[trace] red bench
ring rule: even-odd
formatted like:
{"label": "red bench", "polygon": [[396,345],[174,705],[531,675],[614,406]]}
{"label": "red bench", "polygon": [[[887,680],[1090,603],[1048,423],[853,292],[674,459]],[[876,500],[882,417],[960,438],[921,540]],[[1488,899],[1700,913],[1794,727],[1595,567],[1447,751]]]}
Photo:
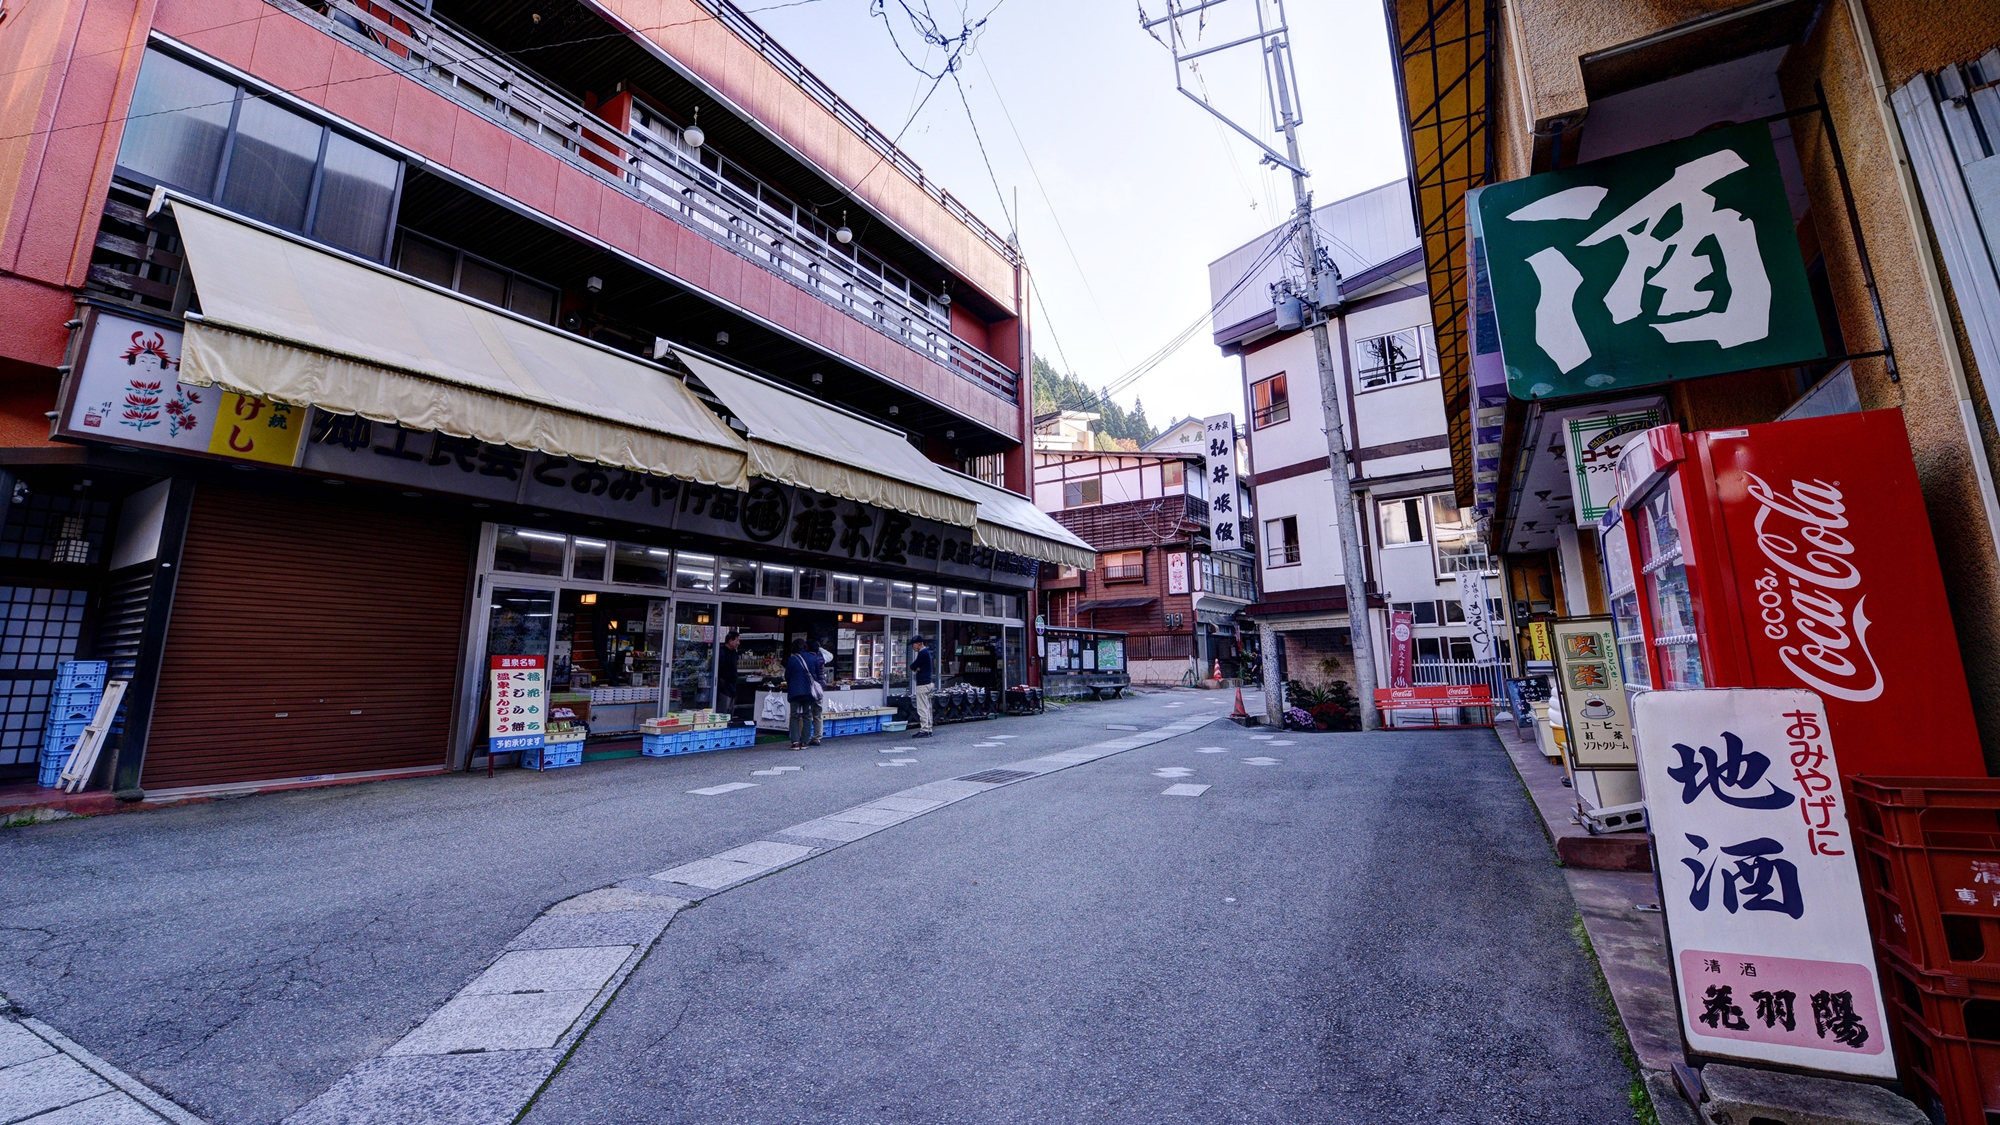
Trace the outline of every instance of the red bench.
{"label": "red bench", "polygon": [[[1378,689],[1373,693],[1377,709],[1384,714],[1384,729],[1441,729],[1471,727],[1492,727],[1494,723],[1494,709],[1490,686],[1485,684],[1468,685],[1444,685]],[[1428,725],[1394,726],[1393,712],[1427,710],[1431,713],[1431,721]],[[1442,723],[1440,713],[1449,710],[1454,712],[1463,709],[1483,711],[1485,721]]]}

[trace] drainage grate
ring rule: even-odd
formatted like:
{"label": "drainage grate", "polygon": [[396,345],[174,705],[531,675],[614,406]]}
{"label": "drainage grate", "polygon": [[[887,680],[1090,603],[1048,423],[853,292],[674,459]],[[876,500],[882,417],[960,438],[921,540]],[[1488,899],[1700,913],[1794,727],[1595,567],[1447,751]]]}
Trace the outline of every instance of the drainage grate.
{"label": "drainage grate", "polygon": [[1000,784],[1037,776],[1036,773],[1003,769],[991,769],[957,778],[956,780],[986,784]]}

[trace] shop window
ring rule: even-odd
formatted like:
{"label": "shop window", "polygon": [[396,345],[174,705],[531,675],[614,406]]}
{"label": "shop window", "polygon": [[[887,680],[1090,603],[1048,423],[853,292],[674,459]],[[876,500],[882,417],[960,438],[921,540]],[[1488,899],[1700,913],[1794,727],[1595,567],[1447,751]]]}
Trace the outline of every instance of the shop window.
{"label": "shop window", "polygon": [[987,617],[995,617],[1000,616],[999,601],[999,596],[990,592],[981,594],[982,614]]}
{"label": "shop window", "polygon": [[1144,551],[1106,552],[1102,557],[1106,582],[1135,581],[1145,580]]}
{"label": "shop window", "polygon": [[1285,373],[1280,373],[1252,384],[1253,428],[1259,429],[1287,421],[1289,417],[1288,388]]}
{"label": "shop window", "polygon": [[542,323],[555,324],[559,293],[556,289],[406,230],[400,236],[394,265],[400,271],[496,307],[505,308]]}
{"label": "shop window", "polygon": [[163,184],[354,253],[380,260],[386,248],[402,170],[400,161],[283,106],[263,93],[242,88],[156,50],[146,53],[120,148],[119,171],[124,177],[147,185]]}
{"label": "shop window", "polygon": [[[715,589],[714,578],[715,556],[682,552],[674,561],[674,586],[678,589],[711,592]],[[620,544],[620,564],[624,559],[624,545]]]}
{"label": "shop window", "polygon": [[1390,546],[1423,543],[1425,539],[1422,498],[1411,498],[1383,501],[1378,504],[1383,545]]}
{"label": "shop window", "polygon": [[858,576],[837,574],[831,574],[832,601],[836,604],[856,605],[860,604],[860,592],[861,580]]}
{"label": "shop window", "polygon": [[915,603],[916,609],[922,612],[937,612],[939,608],[939,594],[936,587],[920,584],[915,587]]}
{"label": "shop window", "polygon": [[605,581],[605,568],[609,552],[608,542],[578,537],[572,541],[572,577],[579,580],[592,581]]}
{"label": "shop window", "polygon": [[901,582],[891,582],[891,589],[890,608],[904,610],[910,610],[915,608],[915,588],[913,584]]}
{"label": "shop window", "polygon": [[754,596],[758,593],[756,564],[747,560],[724,558],[719,561],[716,586],[721,592],[739,595]]}
{"label": "shop window", "polygon": [[718,633],[713,605],[681,601],[676,604],[673,635],[668,710],[679,710],[705,708],[713,705],[715,655]]}
{"label": "shop window", "polygon": [[764,597],[771,598],[791,599],[795,597],[795,568],[769,563],[762,565],[762,592]]}
{"label": "shop window", "polygon": [[939,607],[941,612],[955,614],[960,612],[960,595],[958,590],[946,588],[939,591]]}
{"label": "shop window", "polygon": [[1064,508],[1071,508],[1096,505],[1102,502],[1101,482],[1099,478],[1094,478],[1064,482]]}
{"label": "shop window", "polygon": [[1411,328],[1358,341],[1355,346],[1356,376],[1360,389],[1366,391],[1425,378],[1424,334],[1422,328]]}
{"label": "shop window", "polygon": [[889,582],[884,579],[865,577],[861,579],[861,605],[885,609],[889,602]]}
{"label": "shop window", "polygon": [[826,602],[829,596],[828,575],[825,571],[806,569],[797,572],[798,600]]}
{"label": "shop window", "polygon": [[564,572],[567,537],[563,535],[520,528],[501,526],[496,531],[493,569],[506,572],[561,577]]}
{"label": "shop window", "polygon": [[1266,520],[1264,526],[1267,557],[1267,565],[1273,567],[1298,564],[1301,560],[1301,555],[1297,517],[1289,516],[1276,519]]}

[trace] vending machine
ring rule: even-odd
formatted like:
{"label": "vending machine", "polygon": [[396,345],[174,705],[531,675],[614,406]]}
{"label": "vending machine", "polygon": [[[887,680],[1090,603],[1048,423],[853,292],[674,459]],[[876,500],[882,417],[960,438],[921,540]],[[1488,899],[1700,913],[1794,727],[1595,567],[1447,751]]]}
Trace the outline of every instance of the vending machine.
{"label": "vending machine", "polygon": [[1634,603],[1617,623],[1627,686],[1660,690],[1732,687],[1809,688],[1824,698],[1843,776],[1986,776],[1963,668],[1901,412],[1885,409],[1685,434],[1672,425],[1654,428],[1619,457],[1618,518],[1606,530],[1623,537]]}

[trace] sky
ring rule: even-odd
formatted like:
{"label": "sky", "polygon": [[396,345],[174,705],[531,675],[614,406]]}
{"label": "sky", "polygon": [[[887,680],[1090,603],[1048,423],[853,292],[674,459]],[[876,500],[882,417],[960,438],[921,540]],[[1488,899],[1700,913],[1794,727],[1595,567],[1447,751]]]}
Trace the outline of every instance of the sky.
{"label": "sky", "polygon": [[[1142,29],[1130,0],[998,0],[928,0],[930,13],[948,36],[986,17],[956,75],[966,99],[947,77],[912,120],[911,111],[934,83],[902,56],[936,75],[947,51],[926,46],[902,5],[923,13],[925,0],[882,0],[890,17],[871,15],[870,0],[737,0],[766,30],[889,136],[910,122],[900,144],[933,178],[1003,234],[1016,224],[1040,301],[1033,311],[1035,353],[1097,387],[1118,379],[1200,320],[1203,328],[1172,356],[1115,399],[1129,409],[1136,396],[1156,427],[1182,416],[1243,412],[1237,360],[1220,355],[1207,326],[1208,263],[1286,220],[1293,205],[1289,175],[1259,165],[1260,151],[1175,90],[1173,56]],[[1402,177],[1406,173],[1380,0],[1291,0],[1288,13],[1304,118],[1299,137],[1316,204],[1324,204]],[[1201,79],[1229,115],[1282,150],[1262,101],[1254,46],[1211,55]],[[1203,42],[1234,37],[1230,21],[1249,18],[1253,0],[1226,0]],[[1151,15],[1162,14],[1162,0],[1142,0]]]}

